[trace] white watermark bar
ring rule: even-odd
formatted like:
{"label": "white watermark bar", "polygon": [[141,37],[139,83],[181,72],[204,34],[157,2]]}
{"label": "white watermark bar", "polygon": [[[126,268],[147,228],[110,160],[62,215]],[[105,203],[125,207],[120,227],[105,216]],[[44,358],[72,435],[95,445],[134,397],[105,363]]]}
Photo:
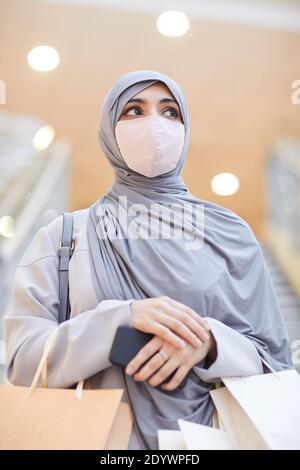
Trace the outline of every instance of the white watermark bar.
{"label": "white watermark bar", "polygon": [[4,81],[0,80],[0,104],[6,104],[6,86]]}

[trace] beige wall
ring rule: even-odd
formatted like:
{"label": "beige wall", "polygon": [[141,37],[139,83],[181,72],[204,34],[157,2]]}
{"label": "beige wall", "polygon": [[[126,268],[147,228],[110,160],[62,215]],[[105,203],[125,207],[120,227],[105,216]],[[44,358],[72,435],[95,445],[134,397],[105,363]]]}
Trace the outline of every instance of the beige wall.
{"label": "beige wall", "polygon": [[[102,100],[113,83],[121,74],[136,69],[154,69],[168,74],[182,86],[188,102],[191,122],[191,139],[183,176],[192,192],[201,198],[208,199],[231,208],[247,220],[260,237],[264,204],[263,177],[264,162],[273,141],[279,135],[300,135],[300,107],[291,103],[291,81],[300,78],[300,34],[191,21],[191,29],[186,36],[179,38],[164,38],[155,29],[155,17],[83,7],[41,3],[23,0],[0,0],[0,79],[7,83],[7,110],[33,113],[41,117],[56,128],[58,136],[70,136],[74,146],[72,158],[72,209],[86,207],[109,187],[113,174],[98,144],[97,130]],[[46,43],[58,49],[62,63],[54,72],[46,73],[33,72],[27,65],[26,56],[32,47]],[[233,172],[240,178],[241,188],[236,195],[224,198],[216,196],[210,189],[210,180],[215,174],[224,171]]]}

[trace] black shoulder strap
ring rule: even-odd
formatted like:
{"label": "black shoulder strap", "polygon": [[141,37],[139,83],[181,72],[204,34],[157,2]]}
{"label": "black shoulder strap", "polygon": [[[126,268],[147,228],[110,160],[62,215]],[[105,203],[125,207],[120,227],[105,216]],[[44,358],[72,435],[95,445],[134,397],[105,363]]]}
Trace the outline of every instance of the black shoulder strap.
{"label": "black shoulder strap", "polygon": [[63,224],[62,237],[60,243],[58,252],[59,262],[59,304],[58,319],[59,323],[68,320],[70,316],[69,289],[69,280],[68,278],[69,262],[74,250],[74,240],[72,239],[73,225],[73,216],[71,212],[63,212]]}

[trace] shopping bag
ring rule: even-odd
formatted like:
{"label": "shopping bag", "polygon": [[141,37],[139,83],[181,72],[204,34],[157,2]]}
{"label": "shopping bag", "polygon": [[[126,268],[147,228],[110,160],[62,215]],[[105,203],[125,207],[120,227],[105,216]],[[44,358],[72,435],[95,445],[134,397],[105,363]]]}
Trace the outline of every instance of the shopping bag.
{"label": "shopping bag", "polygon": [[[93,390],[83,389],[83,382],[79,383],[76,389],[63,389],[45,388],[47,376],[47,358],[52,345],[55,339],[57,331],[55,330],[49,337],[45,345],[42,357],[30,388],[10,385],[0,385],[0,450],[59,449],[94,449],[98,450],[127,449],[132,427],[132,419],[128,403],[121,402],[124,389],[101,389]],[[42,386],[35,388],[42,376]]]}
{"label": "shopping bag", "polygon": [[178,423],[182,433],[184,441],[186,445],[186,449],[191,450],[233,450],[234,448],[230,439],[226,431],[212,427],[199,424],[181,419],[178,419]]}
{"label": "shopping bag", "polygon": [[234,449],[239,450],[249,450],[253,449],[260,450],[265,450],[269,448],[243,409],[231,394],[225,386],[214,390],[213,389],[210,393],[216,407],[219,421],[219,429],[223,429],[227,434],[231,442]]}
{"label": "shopping bag", "polygon": [[183,434],[181,430],[159,429],[158,432],[158,449],[161,450],[187,450],[186,443]]}
{"label": "shopping bag", "polygon": [[225,386],[209,392],[213,400],[223,427],[228,434],[235,448],[240,449],[300,449],[300,375],[294,370],[288,370],[244,377],[233,377],[221,378]]}

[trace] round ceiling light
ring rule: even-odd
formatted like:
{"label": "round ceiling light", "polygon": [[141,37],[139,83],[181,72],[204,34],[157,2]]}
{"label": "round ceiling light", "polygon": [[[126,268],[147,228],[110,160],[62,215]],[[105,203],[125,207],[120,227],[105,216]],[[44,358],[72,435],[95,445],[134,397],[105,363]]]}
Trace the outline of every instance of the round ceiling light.
{"label": "round ceiling light", "polygon": [[188,31],[189,27],[189,21],[186,15],[179,11],[166,11],[159,16],[156,22],[157,28],[159,32],[165,36],[182,36]]}
{"label": "round ceiling light", "polygon": [[231,173],[219,173],[221,174],[217,174],[212,180],[211,183],[211,187],[213,191],[217,194],[221,196],[228,196],[234,194],[238,191],[239,187],[239,180],[236,176]]}
{"label": "round ceiling light", "polygon": [[59,55],[57,51],[53,48],[49,46],[38,46],[30,51],[28,55],[28,63],[30,67],[34,70],[39,71],[51,71],[55,69],[58,65],[60,61]]}

